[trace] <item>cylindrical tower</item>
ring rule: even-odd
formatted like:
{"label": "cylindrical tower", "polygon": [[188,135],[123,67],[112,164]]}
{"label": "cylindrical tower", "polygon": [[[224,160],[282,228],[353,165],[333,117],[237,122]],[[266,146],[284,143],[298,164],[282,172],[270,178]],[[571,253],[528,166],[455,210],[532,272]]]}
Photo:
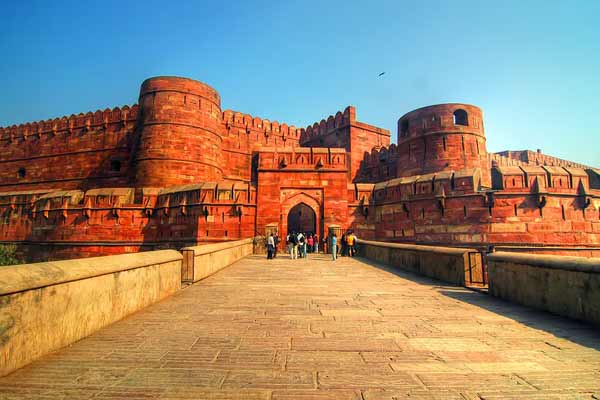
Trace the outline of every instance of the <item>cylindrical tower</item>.
{"label": "cylindrical tower", "polygon": [[219,130],[221,116],[220,97],[216,90],[206,84],[186,78],[174,77],[154,77],[142,82],[140,94],[140,143],[136,156],[136,185],[162,187],[208,181],[218,181],[222,178],[221,159],[222,137]]}
{"label": "cylindrical tower", "polygon": [[487,168],[487,155],[482,112],[480,108],[472,105],[452,103],[424,107],[405,114],[398,121],[398,143],[399,153],[398,170],[399,176],[408,176],[425,174],[448,170],[459,170],[469,168]]}

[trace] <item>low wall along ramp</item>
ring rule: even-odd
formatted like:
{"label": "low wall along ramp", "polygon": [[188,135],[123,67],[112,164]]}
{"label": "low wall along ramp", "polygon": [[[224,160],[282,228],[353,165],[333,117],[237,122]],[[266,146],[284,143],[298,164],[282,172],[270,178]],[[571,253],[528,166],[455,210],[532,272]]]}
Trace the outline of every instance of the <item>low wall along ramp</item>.
{"label": "low wall along ramp", "polygon": [[587,322],[600,326],[600,258],[571,257],[548,255],[539,255],[519,253],[497,252],[488,255],[489,293],[506,300]]}
{"label": "low wall along ramp", "polygon": [[[185,257],[176,250],[165,250],[119,255],[0,267],[0,376],[6,375],[40,357],[77,341],[122,318],[171,295],[180,290],[182,281],[198,281],[253,253],[253,238],[236,241],[191,247],[181,250]],[[190,277],[181,275],[191,273]]]}
{"label": "low wall along ramp", "polygon": [[70,344],[132,313],[175,293],[181,286],[181,254],[173,250],[162,250],[149,252],[12,266],[0,268],[0,376],[5,375],[43,355]]}
{"label": "low wall along ramp", "polygon": [[359,240],[359,254],[364,257],[397,268],[433,278],[457,285],[465,285],[466,281],[472,280],[484,281],[480,254],[476,249],[414,245],[373,241]]}
{"label": "low wall along ramp", "polygon": [[181,251],[183,255],[182,276],[182,281],[187,282],[196,282],[209,276],[215,273],[238,260],[246,256],[253,254],[253,249],[254,239],[250,238],[236,241],[183,248]]}

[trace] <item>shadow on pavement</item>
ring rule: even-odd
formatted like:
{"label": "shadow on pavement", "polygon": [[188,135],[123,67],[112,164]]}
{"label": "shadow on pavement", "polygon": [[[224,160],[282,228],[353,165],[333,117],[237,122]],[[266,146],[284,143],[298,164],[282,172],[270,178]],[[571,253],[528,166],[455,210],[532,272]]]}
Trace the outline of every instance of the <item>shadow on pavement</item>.
{"label": "shadow on pavement", "polygon": [[478,291],[454,285],[391,267],[363,258],[357,258],[363,263],[388,272],[408,280],[424,285],[436,287],[439,293],[450,298],[476,306],[523,324],[531,328],[541,330],[560,338],[566,339],[579,345],[600,351],[600,330],[593,325],[556,315],[549,312],[534,309],[506,301]]}

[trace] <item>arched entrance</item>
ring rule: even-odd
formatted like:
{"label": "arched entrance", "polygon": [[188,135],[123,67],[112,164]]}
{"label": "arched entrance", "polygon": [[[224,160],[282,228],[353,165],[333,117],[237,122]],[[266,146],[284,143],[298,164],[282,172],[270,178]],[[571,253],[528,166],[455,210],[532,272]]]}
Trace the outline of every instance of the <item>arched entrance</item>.
{"label": "arched entrance", "polygon": [[288,232],[293,232],[316,233],[316,216],[315,212],[311,207],[304,203],[300,203],[296,205],[289,211],[287,219],[287,226]]}

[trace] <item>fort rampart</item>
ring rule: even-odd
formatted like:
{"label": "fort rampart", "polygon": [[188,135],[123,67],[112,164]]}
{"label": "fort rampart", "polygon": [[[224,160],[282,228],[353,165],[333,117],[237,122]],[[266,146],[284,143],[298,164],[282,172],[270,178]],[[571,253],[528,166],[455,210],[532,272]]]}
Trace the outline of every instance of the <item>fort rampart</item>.
{"label": "fort rampart", "polygon": [[406,113],[398,121],[398,144],[390,144],[390,131],[359,121],[353,105],[303,128],[222,108],[219,92],[203,82],[177,77],[154,77],[142,82],[138,104],[0,129],[0,242],[17,243],[28,260],[41,260],[132,252],[234,240],[263,235],[274,226],[282,236],[300,220],[290,215],[304,211],[305,229],[326,237],[330,226],[354,229],[363,238],[410,243],[476,247],[503,246],[506,250],[598,255],[600,239],[600,174],[598,170],[535,152],[487,153],[482,110],[473,105],[454,103],[429,106]]}

